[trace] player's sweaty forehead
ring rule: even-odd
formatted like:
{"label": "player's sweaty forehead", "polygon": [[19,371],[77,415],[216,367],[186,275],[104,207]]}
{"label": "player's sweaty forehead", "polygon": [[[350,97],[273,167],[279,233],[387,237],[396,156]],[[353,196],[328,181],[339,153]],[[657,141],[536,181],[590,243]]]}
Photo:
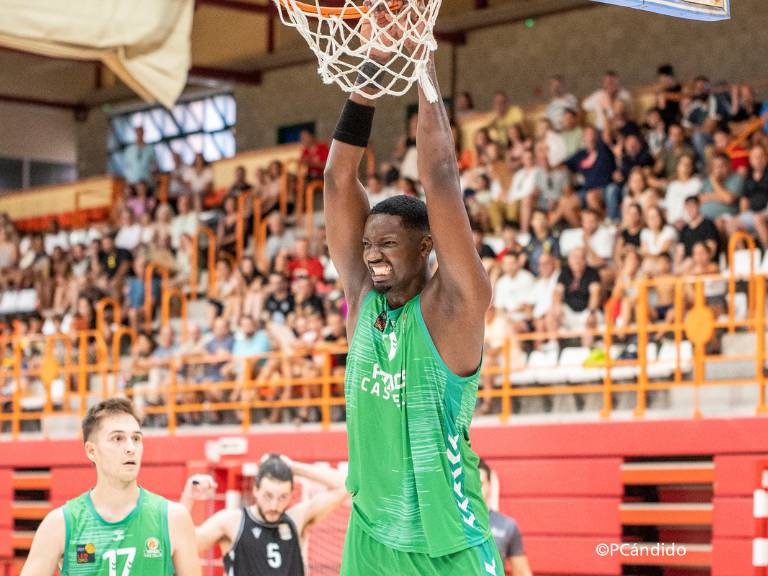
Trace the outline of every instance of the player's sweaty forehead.
{"label": "player's sweaty forehead", "polygon": [[363,237],[363,241],[372,242],[383,242],[389,240],[397,241],[401,243],[410,242],[419,242],[426,233],[414,228],[406,228],[403,224],[400,216],[387,214],[374,214],[369,217],[364,230]]}
{"label": "player's sweaty forehead", "polygon": [[373,214],[368,217],[364,231],[364,237],[379,237],[388,234],[402,234],[405,229],[402,223],[401,217],[397,215],[387,214]]}

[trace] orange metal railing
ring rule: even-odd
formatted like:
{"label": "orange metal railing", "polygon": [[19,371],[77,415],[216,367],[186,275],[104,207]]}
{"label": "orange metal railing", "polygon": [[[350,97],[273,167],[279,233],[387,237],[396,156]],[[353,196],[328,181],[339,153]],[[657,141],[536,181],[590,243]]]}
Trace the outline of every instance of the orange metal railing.
{"label": "orange metal railing", "polygon": [[307,238],[310,239],[314,236],[314,197],[316,192],[322,192],[324,187],[322,181],[311,181],[304,189],[305,206],[306,210],[305,215],[305,233]]}
{"label": "orange metal railing", "polygon": [[97,332],[104,334],[107,328],[105,318],[105,312],[106,308],[111,307],[113,311],[114,323],[120,325],[122,318],[122,309],[120,304],[115,298],[104,298],[98,302],[95,307]]}
{"label": "orange metal railing", "polygon": [[[503,346],[500,363],[488,362],[481,375],[494,381],[479,392],[480,399],[500,400],[500,419],[505,422],[512,416],[516,400],[534,397],[591,396],[601,398],[600,415],[606,419],[613,414],[616,395],[629,393],[635,397],[634,414],[639,417],[646,415],[649,394],[683,388],[692,389],[691,416],[702,417],[701,389],[708,386],[758,386],[757,413],[768,413],[765,376],[766,356],[766,276],[754,273],[737,275],[732,266],[729,274],[645,279],[630,286],[638,291],[632,324],[617,326],[608,302],[604,326],[591,331],[606,351],[604,360],[589,366],[598,370],[598,377],[589,383],[518,383],[528,367],[512,360],[522,346],[553,338],[563,341],[581,338],[585,332],[510,334]],[[12,436],[19,436],[22,421],[41,419],[52,413],[82,413],[90,400],[120,393],[141,398],[147,394],[140,388],[120,385],[124,377],[140,375],[141,371],[164,370],[163,377],[151,392],[163,401],[145,407],[146,414],[165,415],[170,432],[174,432],[181,420],[213,411],[235,413],[244,428],[251,427],[253,410],[319,410],[323,427],[330,427],[333,407],[343,405],[343,372],[332,368],[333,355],[344,353],[344,349],[321,347],[312,351],[277,352],[246,358],[227,358],[198,355],[141,361],[126,372],[121,367],[120,349],[125,338],[134,344],[137,335],[130,328],[118,327],[110,337],[102,328],[77,334],[10,338],[0,345],[11,344],[11,353],[0,369],[0,390],[11,383],[12,395],[3,399],[12,409],[0,415],[0,422],[11,422]],[[746,287],[747,313],[740,318],[729,312],[716,318],[706,298],[713,285],[721,291],[723,301],[733,303],[739,286]],[[735,332],[754,335],[755,352],[726,354],[709,349],[716,336]],[[738,362],[754,367],[753,376],[707,379],[706,368],[722,362]],[[650,320],[650,295],[665,286],[671,290],[673,305],[670,319]],[[30,381],[43,383],[42,409],[22,409]],[[637,342],[637,357],[618,358],[613,345],[629,337]],[[662,339],[674,348],[673,358],[651,358],[649,345]],[[168,322],[170,299],[180,297],[183,307],[186,300],[176,289],[163,291],[163,323]],[[53,380],[64,380],[63,401],[54,401],[51,390]],[[211,376],[225,362],[241,366],[224,378]],[[40,361],[29,361],[30,342],[39,341]],[[114,303],[106,299],[97,305],[97,314],[103,324],[103,310]],[[582,367],[556,364],[543,370],[574,370]],[[664,377],[652,375],[661,362],[668,363]],[[631,368],[631,378],[619,377],[617,370]],[[317,360],[307,365],[309,356]],[[692,348],[689,357],[683,351]]]}
{"label": "orange metal railing", "polygon": [[190,280],[190,293],[194,299],[198,295],[199,272],[199,265],[198,261],[200,249],[200,244],[199,240],[201,234],[205,235],[207,239],[207,256],[208,278],[207,292],[209,296],[215,292],[216,286],[216,275],[215,271],[216,255],[216,235],[210,228],[203,225],[198,225],[197,232],[193,238],[191,271]]}

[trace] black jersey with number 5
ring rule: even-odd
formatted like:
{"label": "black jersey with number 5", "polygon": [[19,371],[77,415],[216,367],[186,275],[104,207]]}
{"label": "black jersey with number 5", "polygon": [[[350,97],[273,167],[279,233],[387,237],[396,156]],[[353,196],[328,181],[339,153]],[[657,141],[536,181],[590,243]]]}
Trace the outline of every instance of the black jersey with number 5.
{"label": "black jersey with number 5", "polygon": [[240,527],[231,549],[223,558],[226,576],[304,576],[304,571],[299,534],[293,521],[285,513],[276,524],[263,522],[255,517],[248,508],[244,508]]}

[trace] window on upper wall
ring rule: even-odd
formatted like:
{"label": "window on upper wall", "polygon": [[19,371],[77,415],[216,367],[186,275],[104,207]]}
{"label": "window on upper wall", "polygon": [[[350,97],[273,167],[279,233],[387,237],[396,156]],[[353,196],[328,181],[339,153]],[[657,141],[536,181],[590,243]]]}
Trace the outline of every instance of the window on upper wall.
{"label": "window on upper wall", "polygon": [[236,102],[231,93],[208,96],[178,103],[171,110],[161,107],[155,107],[142,110],[112,114],[110,118],[110,132],[108,144],[110,173],[123,176],[122,160],[125,149],[135,142],[135,129],[140,126],[144,128],[144,141],[154,146],[159,169],[166,173],[174,168],[172,152],[178,152],[185,163],[191,164],[196,153],[201,152],[209,162],[233,156],[236,150],[234,132],[236,121]]}
{"label": "window on upper wall", "polygon": [[61,184],[77,181],[77,166],[71,163],[37,160],[26,158],[16,158],[0,157],[0,194],[25,188]]}

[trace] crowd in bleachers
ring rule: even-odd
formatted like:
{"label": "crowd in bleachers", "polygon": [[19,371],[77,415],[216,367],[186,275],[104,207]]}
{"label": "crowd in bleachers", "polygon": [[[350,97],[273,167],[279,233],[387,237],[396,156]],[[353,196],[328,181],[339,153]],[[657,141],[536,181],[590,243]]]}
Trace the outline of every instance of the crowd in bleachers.
{"label": "crowd in bleachers", "polygon": [[[494,283],[493,305],[487,316],[486,364],[500,366],[504,339],[512,334],[537,333],[515,347],[522,352],[554,350],[560,343],[554,333],[565,331],[587,349],[596,345],[590,329],[602,325],[609,297],[614,304],[608,311],[620,326],[634,323],[638,280],[677,274],[703,275],[720,272],[728,235],[742,229],[754,235],[761,248],[768,248],[768,207],[767,134],[761,127],[742,140],[736,138],[768,112],[749,85],[713,84],[703,76],[682,84],[670,66],[661,66],[653,103],[642,110],[614,72],[606,73],[599,88],[582,101],[569,93],[562,76],[550,80],[550,99],[540,113],[525,114],[500,91],[494,96],[492,112],[476,112],[468,92],[455,99],[456,142],[465,202],[479,253]],[[20,347],[25,367],[34,367],[42,355],[36,336],[98,330],[110,349],[117,326],[129,326],[139,335],[132,343],[117,342],[125,358],[118,386],[146,406],[160,406],[167,399],[161,388],[173,368],[183,382],[237,382],[248,369],[261,385],[255,392],[236,386],[184,392],[178,400],[193,403],[237,402],[250,393],[269,399],[319,396],[318,386],[282,387],[276,384],[285,376],[309,379],[320,376],[325,360],[322,347],[345,344],[345,302],[319,226],[310,239],[297,225],[295,179],[286,179],[280,161],[249,175],[243,167],[217,205],[206,208],[205,198],[213,194],[213,173],[200,154],[192,167],[178,164],[171,176],[166,203],[158,195],[152,148],[137,131],[137,143],[126,151],[126,191],[111,222],[73,231],[62,231],[54,224],[46,234],[19,234],[7,216],[0,219],[0,329],[5,371],[0,380],[6,407],[15,382],[8,371],[16,355],[7,337],[15,334],[29,343]],[[395,194],[419,195],[415,114],[390,156],[364,177],[371,205]],[[170,270],[169,284],[194,298],[207,298],[206,313],[192,314],[183,333],[179,321],[163,326],[144,317],[148,286],[156,309],[160,305],[163,280],[144,283],[148,265]],[[193,262],[206,262],[196,238],[202,224],[216,231],[215,269],[206,271],[211,291],[189,292]],[[307,132],[302,135],[301,165],[306,181],[321,178],[329,147]],[[317,420],[317,409],[264,410],[256,419],[273,422]],[[665,320],[671,314],[673,294],[661,286],[649,295],[650,320]],[[267,222],[267,242],[258,252],[250,251],[254,198],[260,198],[261,215]],[[216,410],[179,415],[182,423],[235,421],[240,414]],[[107,296],[120,300],[122,317],[107,314],[106,323],[97,323],[96,303]],[[721,313],[726,307],[722,283],[707,290],[707,303]],[[246,218],[243,258],[236,259],[238,219]],[[279,196],[287,181],[289,216],[281,216]],[[245,359],[275,351],[291,353],[293,361],[273,355],[251,363]],[[344,354],[332,354],[332,372],[344,373]],[[238,211],[238,196],[247,195],[243,214]],[[478,406],[482,413],[494,408],[488,399]]]}

